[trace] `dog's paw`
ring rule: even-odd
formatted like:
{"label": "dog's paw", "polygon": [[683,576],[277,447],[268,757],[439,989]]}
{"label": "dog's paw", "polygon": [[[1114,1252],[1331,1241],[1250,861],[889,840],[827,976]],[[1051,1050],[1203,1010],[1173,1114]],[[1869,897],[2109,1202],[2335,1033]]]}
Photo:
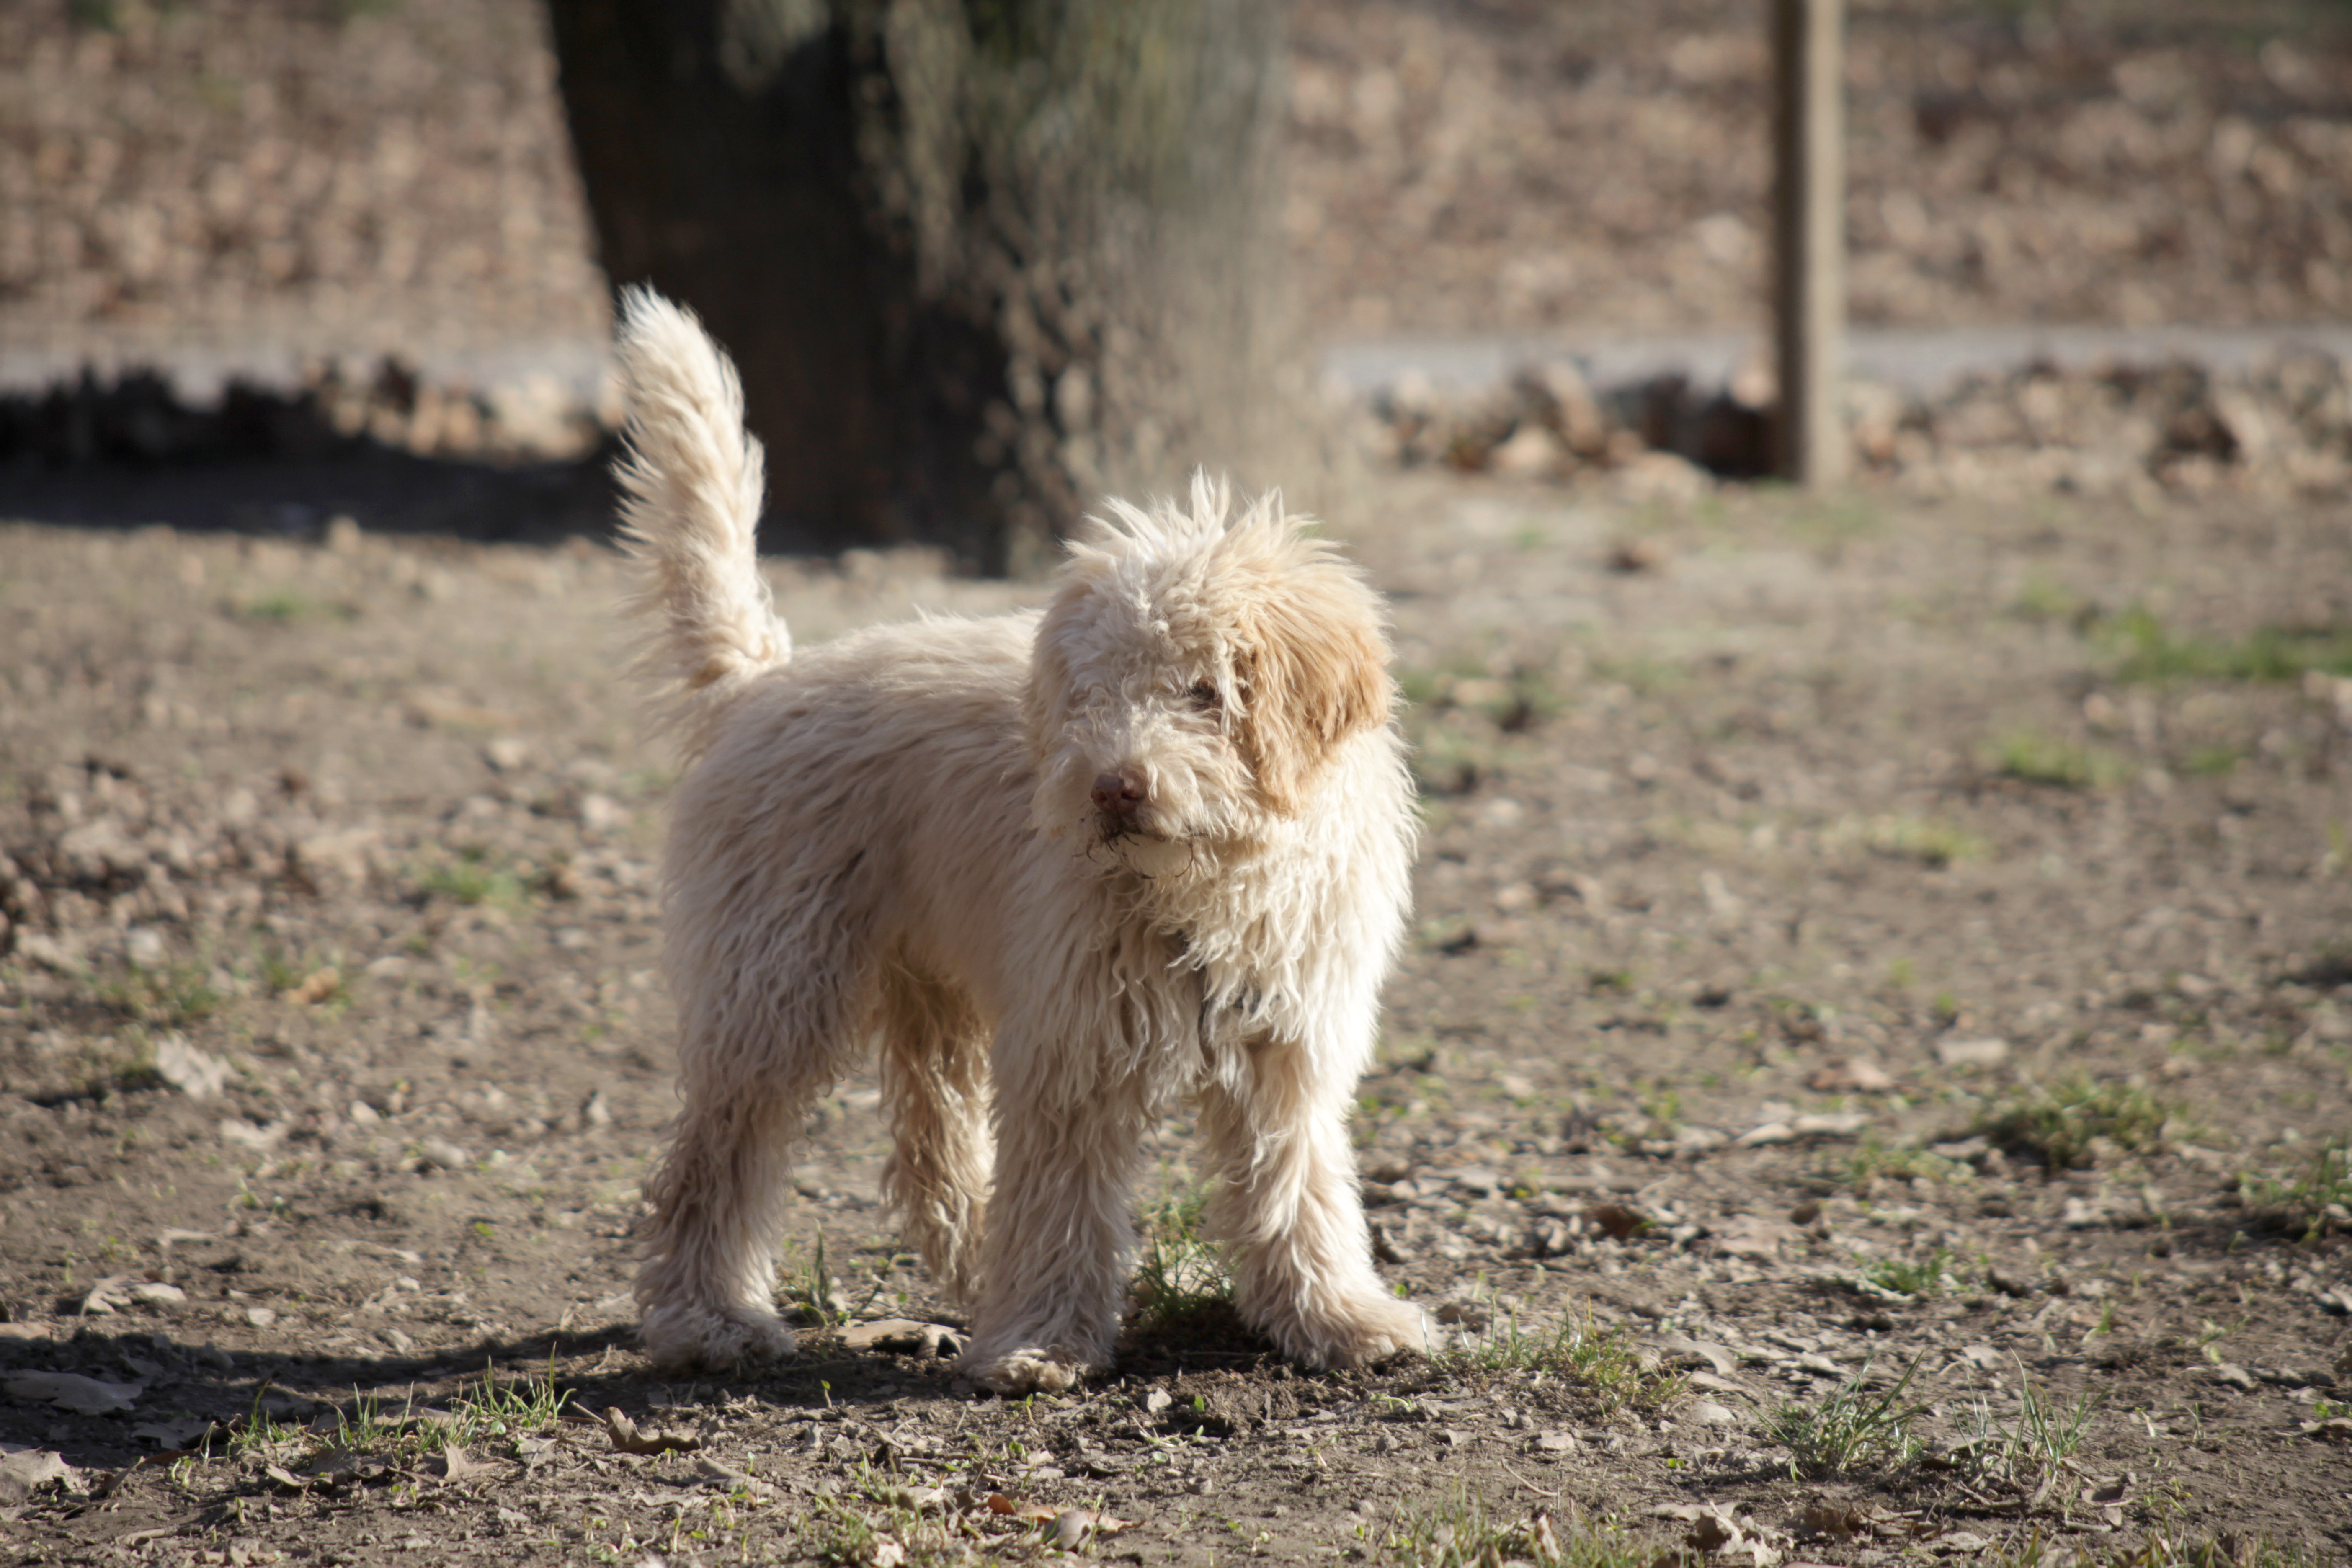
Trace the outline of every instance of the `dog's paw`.
{"label": "dog's paw", "polygon": [[686,1305],[656,1307],[644,1313],[640,1333],[646,1354],[658,1367],[679,1370],[728,1370],[790,1358],[799,1348],[796,1337],[775,1314],[752,1309]]}
{"label": "dog's paw", "polygon": [[1428,1349],[1430,1324],[1422,1310],[1409,1302],[1383,1294],[1373,1294],[1343,1302],[1330,1314],[1262,1325],[1288,1356],[1310,1367],[1329,1369],[1363,1366],[1403,1352]]}
{"label": "dog's paw", "polygon": [[960,1371],[980,1387],[1005,1395],[1063,1392],[1075,1386],[1096,1368],[1077,1358],[1030,1347],[1004,1352],[984,1352],[977,1347],[964,1355]]}

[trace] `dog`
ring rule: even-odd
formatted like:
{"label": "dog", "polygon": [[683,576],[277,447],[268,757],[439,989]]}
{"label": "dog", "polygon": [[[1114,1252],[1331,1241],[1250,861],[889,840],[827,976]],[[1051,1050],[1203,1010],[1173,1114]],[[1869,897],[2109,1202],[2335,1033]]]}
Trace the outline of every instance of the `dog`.
{"label": "dog", "polygon": [[635,1289],[646,1350],[664,1366],[721,1369],[789,1355],[796,1341],[772,1310],[773,1269],[793,1144],[811,1108],[875,1036],[893,1144],[881,1185],[933,1278],[971,1313],[962,1373],[999,1393],[1061,1390],[1110,1364],[1135,1238],[1131,1208],[1146,1130],[1174,1103],[1193,1103],[1213,1182],[1206,1223],[1225,1251],[1240,1315],[1291,1359],[1315,1369],[1357,1365],[1425,1344],[1426,1321],[1375,1274],[1345,1120],[1376,1040],[1379,990],[1403,933],[1416,830],[1381,602],[1357,571],[1271,497],[1237,505],[1226,485],[1196,475],[1187,504],[1110,502],[1074,543],[1043,613],[882,625],[796,653],[755,565],[764,457],[744,428],[736,373],[689,313],[643,289],[625,295],[616,352],[627,404],[622,530],[639,584],[631,606],[654,718],[684,756],[662,875],[667,976],[677,1004],[681,1111],[646,1187],[646,1257]]}

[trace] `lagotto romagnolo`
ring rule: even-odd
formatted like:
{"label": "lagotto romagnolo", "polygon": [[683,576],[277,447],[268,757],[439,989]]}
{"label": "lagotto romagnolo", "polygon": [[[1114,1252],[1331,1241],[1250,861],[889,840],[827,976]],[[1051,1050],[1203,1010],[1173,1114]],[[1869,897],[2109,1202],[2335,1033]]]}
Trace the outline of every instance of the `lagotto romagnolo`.
{"label": "lagotto romagnolo", "polygon": [[662,1363],[719,1368],[791,1353],[795,1341],[772,1309],[773,1270],[793,1146],[809,1110],[874,1037],[894,1143],[883,1186],[929,1270],[971,1313],[965,1373],[995,1390],[1060,1389],[1109,1363],[1134,1247],[1132,1200],[1148,1125],[1178,1102],[1193,1106],[1213,1188],[1208,1224],[1226,1250],[1243,1317],[1302,1364],[1348,1366],[1424,1343],[1425,1321],[1374,1274],[1344,1119],[1374,1044],[1379,991],[1405,927],[1414,825],[1380,598],[1273,496],[1238,506],[1223,484],[1196,479],[1186,503],[1107,504],[1069,552],[1043,613],[887,625],[794,651],[755,565],[763,455],[745,431],[734,371],[688,313],[648,291],[628,293],[618,347],[628,406],[625,528],[639,576],[634,609],[656,717],[685,758],[663,869],[666,968],[678,1006],[682,1112],[647,1189],[646,1254],[635,1289],[646,1350]]}

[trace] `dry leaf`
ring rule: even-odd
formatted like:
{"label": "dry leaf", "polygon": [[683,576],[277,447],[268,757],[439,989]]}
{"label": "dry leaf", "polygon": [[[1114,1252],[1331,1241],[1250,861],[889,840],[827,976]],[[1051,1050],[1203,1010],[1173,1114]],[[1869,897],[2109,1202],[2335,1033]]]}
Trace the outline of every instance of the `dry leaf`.
{"label": "dry leaf", "polygon": [[331,965],[313,972],[293,986],[280,993],[280,1000],[303,1005],[315,1005],[332,997],[341,987],[342,983],[339,971]]}
{"label": "dry leaf", "polygon": [[1611,1203],[1595,1205],[1586,1211],[1585,1218],[1611,1239],[1622,1240],[1637,1235],[1647,1229],[1651,1223],[1647,1216],[1623,1205]]}
{"label": "dry leaf", "polygon": [[493,1469],[494,1466],[488,1462],[474,1458],[461,1446],[450,1445],[439,1455],[440,1477],[446,1482],[457,1483]]}
{"label": "dry leaf", "polygon": [[983,1504],[990,1512],[1030,1521],[1043,1521],[1057,1518],[1061,1510],[1042,1503],[1024,1503],[999,1492],[992,1492]]}
{"label": "dry leaf", "polygon": [[656,1428],[647,1428],[641,1432],[628,1416],[616,1406],[604,1411],[602,1421],[615,1451],[642,1455],[656,1455],[677,1451],[694,1451],[701,1447],[700,1439],[693,1436],[667,1433]]}
{"label": "dry leaf", "polygon": [[943,1357],[955,1355],[961,1348],[959,1331],[942,1324],[895,1318],[853,1324],[841,1331],[840,1339],[845,1348],[856,1350],[869,1349],[926,1356]]}
{"label": "dry leaf", "polygon": [[1821,1500],[1805,1504],[1797,1520],[1798,1528],[1807,1531],[1842,1535],[1847,1535],[1869,1531],[1873,1527],[1874,1520],[1870,1510],[1852,1504]]}
{"label": "dry leaf", "polygon": [[6,1392],[15,1398],[30,1402],[46,1402],[80,1415],[100,1415],[130,1409],[145,1386],[140,1384],[114,1384],[75,1373],[48,1372],[28,1372],[11,1376],[5,1385]]}
{"label": "dry leaf", "polygon": [[57,1451],[7,1446],[0,1454],[0,1504],[12,1505],[22,1503],[48,1482],[70,1479],[73,1472]]}

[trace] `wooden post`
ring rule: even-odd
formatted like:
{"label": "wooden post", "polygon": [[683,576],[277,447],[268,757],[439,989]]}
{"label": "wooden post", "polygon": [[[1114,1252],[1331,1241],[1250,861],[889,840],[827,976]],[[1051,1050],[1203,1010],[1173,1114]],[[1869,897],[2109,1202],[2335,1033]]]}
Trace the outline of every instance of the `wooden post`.
{"label": "wooden post", "polygon": [[1844,0],[1770,0],[1775,103],[1774,248],[1773,309],[1779,386],[1778,469],[1784,478],[1807,488],[1834,485],[1843,479],[1848,448],[1840,407],[1844,344],[1843,31]]}

